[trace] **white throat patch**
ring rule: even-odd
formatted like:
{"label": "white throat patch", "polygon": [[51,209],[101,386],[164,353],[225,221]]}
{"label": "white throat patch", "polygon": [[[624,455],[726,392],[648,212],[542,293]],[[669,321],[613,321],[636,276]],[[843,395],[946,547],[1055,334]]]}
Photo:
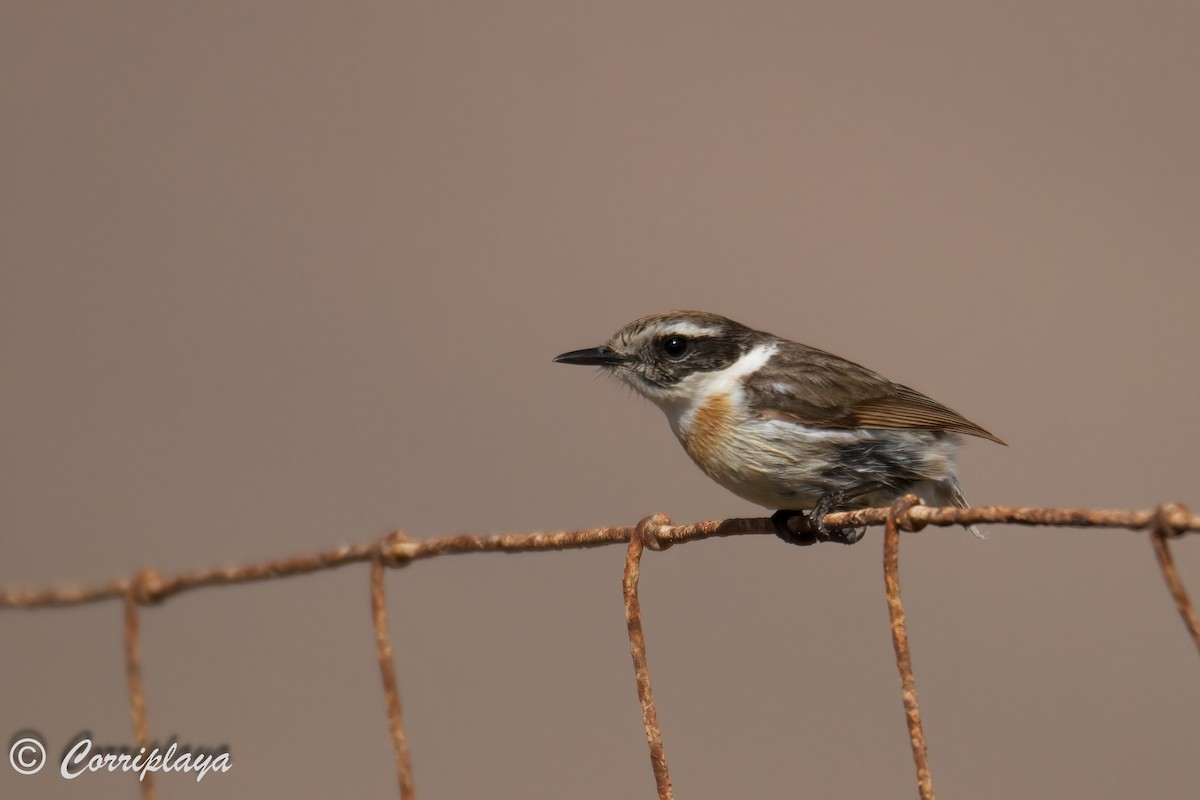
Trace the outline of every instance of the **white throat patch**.
{"label": "white throat patch", "polygon": [[744,379],[758,371],[767,364],[778,348],[777,343],[765,343],[756,346],[723,370],[695,373],[678,382],[673,388],[671,400],[656,401],[667,415],[672,429],[677,437],[683,438],[686,434],[695,410],[713,395],[729,395],[735,407],[740,406]]}

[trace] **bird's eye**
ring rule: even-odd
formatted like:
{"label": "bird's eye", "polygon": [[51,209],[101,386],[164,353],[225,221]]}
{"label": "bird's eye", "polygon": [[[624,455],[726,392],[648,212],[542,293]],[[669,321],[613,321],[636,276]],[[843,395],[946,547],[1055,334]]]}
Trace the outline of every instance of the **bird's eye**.
{"label": "bird's eye", "polygon": [[661,342],[661,347],[663,351],[669,358],[676,359],[680,359],[687,353],[690,343],[689,339],[683,336],[677,335],[672,335],[664,338]]}

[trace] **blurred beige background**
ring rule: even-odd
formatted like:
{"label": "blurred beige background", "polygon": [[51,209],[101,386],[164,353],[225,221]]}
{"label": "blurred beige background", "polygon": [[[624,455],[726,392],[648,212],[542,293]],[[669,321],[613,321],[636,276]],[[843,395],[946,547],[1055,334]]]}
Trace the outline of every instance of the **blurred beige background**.
{"label": "blurred beige background", "polygon": [[[99,581],[149,566],[165,571],[294,555],[403,528],[414,537],[627,524],[658,510],[678,521],[759,514],[693,468],[654,407],[582,369],[552,365],[555,353],[596,344],[633,317],[669,308],[705,308],[860,361],[939,399],[1007,439],[1009,449],[973,440],[962,454],[961,480],[973,502],[1143,508],[1167,500],[1197,504],[1200,263],[1200,9],[1193,3],[337,3],[7,3],[0,7],[0,586]],[[936,788],[945,798],[1197,797],[1200,662],[1175,613],[1143,534],[993,528],[984,542],[953,529],[906,537],[901,569]],[[768,536],[706,542],[646,555],[642,589],[650,662],[678,797],[902,797],[915,795],[874,532],[860,546],[793,549]],[[621,547],[573,553],[440,559],[387,575],[398,672],[421,797],[594,798],[654,796],[620,606]],[[189,593],[143,614],[144,662],[152,734],[233,751],[230,774],[159,779],[163,798],[395,796],[393,767],[368,612],[365,566],[291,580]],[[0,736],[31,726],[46,735],[53,756],[82,729],[109,743],[131,743],[117,602],[72,609],[0,612]],[[0,761],[0,797],[135,797],[128,776],[19,777]],[[1200,596],[1200,541],[1175,547],[1182,575]]]}

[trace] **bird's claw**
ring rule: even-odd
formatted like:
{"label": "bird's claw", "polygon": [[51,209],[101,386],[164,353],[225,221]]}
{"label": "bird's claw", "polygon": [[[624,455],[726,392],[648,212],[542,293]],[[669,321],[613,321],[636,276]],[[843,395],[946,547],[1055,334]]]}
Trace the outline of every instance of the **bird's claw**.
{"label": "bird's claw", "polygon": [[[857,542],[865,536],[866,528],[830,530],[824,525],[824,518],[828,511],[822,511],[819,503],[817,508],[806,515],[799,511],[791,510],[779,510],[771,518],[777,536],[787,543],[800,546],[809,546],[819,542],[831,542],[850,545]],[[793,530],[790,521],[798,516],[802,522],[798,530]]]}

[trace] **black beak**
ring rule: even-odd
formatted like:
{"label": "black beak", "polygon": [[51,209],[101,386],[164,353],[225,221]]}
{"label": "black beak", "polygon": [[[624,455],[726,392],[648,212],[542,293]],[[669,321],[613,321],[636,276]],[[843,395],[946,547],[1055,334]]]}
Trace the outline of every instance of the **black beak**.
{"label": "black beak", "polygon": [[555,363],[561,363],[582,365],[617,366],[626,362],[626,357],[605,346],[591,348],[568,352],[557,356],[553,359]]}

